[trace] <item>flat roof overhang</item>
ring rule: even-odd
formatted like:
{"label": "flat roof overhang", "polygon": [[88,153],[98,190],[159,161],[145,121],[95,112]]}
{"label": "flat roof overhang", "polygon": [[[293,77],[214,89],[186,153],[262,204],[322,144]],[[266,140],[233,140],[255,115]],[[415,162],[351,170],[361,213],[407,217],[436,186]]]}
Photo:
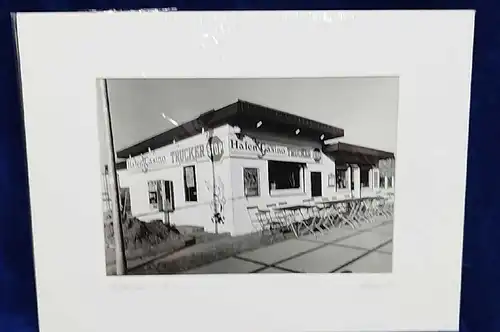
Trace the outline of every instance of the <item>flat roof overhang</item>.
{"label": "flat roof overhang", "polygon": [[240,127],[243,131],[252,129],[255,132],[257,122],[263,122],[258,130],[275,133],[279,135],[290,136],[295,136],[295,130],[300,128],[300,133],[299,137],[302,137],[319,142],[344,136],[344,130],[340,128],[325,124],[309,119],[260,105],[240,100],[234,103],[221,108],[217,110],[211,110],[190,121],[127,148],[121,150],[117,152],[117,158],[127,158],[130,156],[136,156],[161,147],[171,144],[174,140],[179,141],[201,133],[203,129],[207,130],[219,127],[226,124]]}
{"label": "flat roof overhang", "polygon": [[324,153],[332,158],[339,164],[355,164],[365,166],[369,165],[373,166],[377,165],[380,160],[387,159],[394,159],[394,153],[346,143],[339,142],[330,145],[326,145],[323,149]]}

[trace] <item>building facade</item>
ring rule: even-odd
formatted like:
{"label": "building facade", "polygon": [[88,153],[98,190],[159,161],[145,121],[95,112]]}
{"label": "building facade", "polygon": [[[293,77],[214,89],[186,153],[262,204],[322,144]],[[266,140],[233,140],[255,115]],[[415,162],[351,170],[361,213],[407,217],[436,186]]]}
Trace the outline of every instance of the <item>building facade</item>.
{"label": "building facade", "polygon": [[[257,230],[247,211],[248,206],[265,207],[269,204],[298,204],[309,198],[324,197],[331,199],[377,195],[382,190],[390,190],[394,182],[393,174],[387,172],[388,167],[381,173],[378,166],[381,159],[393,159],[393,154],[360,147],[364,151],[353,151],[353,146],[346,145],[334,149],[324,143],[325,138],[343,137],[343,130],[284,113],[274,113],[274,118],[263,116],[274,111],[254,104],[249,105],[255,109],[245,109],[246,103],[238,101],[234,110],[220,116],[219,110],[211,112],[210,121],[198,118],[184,125],[185,130],[173,129],[170,133],[131,148],[119,151],[119,156],[126,157],[125,167],[118,170],[120,186],[130,194],[130,208],[132,215],[145,221],[159,219],[177,225],[189,225],[202,226],[208,231],[228,232],[233,235],[244,234]],[[277,124],[269,125],[274,120]]]}

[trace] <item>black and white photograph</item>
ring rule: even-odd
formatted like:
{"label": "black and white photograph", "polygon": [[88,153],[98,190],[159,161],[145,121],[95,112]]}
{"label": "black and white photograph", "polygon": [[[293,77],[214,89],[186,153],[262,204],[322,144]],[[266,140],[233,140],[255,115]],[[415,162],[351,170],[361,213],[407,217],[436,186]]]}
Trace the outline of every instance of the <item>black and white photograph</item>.
{"label": "black and white photograph", "polygon": [[337,78],[155,79],[102,79],[98,85],[98,121],[101,163],[104,252],[107,275],[224,274],[241,273],[392,273],[392,267],[398,103],[399,77],[341,77]]}

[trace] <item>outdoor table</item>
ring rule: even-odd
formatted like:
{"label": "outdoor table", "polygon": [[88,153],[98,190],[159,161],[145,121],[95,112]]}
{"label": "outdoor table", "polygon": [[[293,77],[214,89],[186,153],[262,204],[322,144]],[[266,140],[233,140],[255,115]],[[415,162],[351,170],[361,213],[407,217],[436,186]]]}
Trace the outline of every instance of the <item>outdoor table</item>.
{"label": "outdoor table", "polygon": [[333,208],[332,201],[327,200],[323,200],[315,203],[318,208],[318,214],[321,221],[320,220],[320,225],[328,230],[331,228],[327,225],[330,224],[330,226],[335,227],[335,218],[336,214],[332,211]]}
{"label": "outdoor table", "polygon": [[[284,206],[274,207],[273,210],[278,211],[283,211],[284,213],[283,215],[286,220],[287,226],[291,228],[295,236],[298,237],[301,230],[301,226],[304,226],[311,234],[315,234],[314,229],[318,228],[317,227],[317,216],[313,214],[311,225],[308,224],[306,216],[304,214],[304,210],[312,211],[310,210],[316,207],[314,205],[301,204],[289,205]],[[294,222],[297,221],[295,218],[299,216],[298,224],[296,230],[294,227]],[[285,212],[290,212],[288,214]]]}
{"label": "outdoor table", "polygon": [[[349,225],[353,228],[356,228],[356,225],[358,222],[355,217],[355,214],[358,208],[359,199],[355,198],[347,198],[349,199],[334,200],[324,201],[320,203],[331,205],[331,220],[337,217],[341,220],[341,224],[344,223]],[[345,211],[341,211],[342,208]]]}
{"label": "outdoor table", "polygon": [[368,223],[373,223],[376,212],[376,206],[375,202],[380,199],[380,197],[374,196],[369,196],[367,197],[361,197],[357,215],[358,219],[358,221],[364,221]]}

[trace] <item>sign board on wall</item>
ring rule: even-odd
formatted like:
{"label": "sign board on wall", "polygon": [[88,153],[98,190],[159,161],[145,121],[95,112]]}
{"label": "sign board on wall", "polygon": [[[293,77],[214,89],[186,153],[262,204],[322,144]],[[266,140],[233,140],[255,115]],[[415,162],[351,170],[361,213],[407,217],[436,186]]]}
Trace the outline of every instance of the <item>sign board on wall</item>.
{"label": "sign board on wall", "polygon": [[152,166],[159,165],[164,165],[168,164],[168,158],[164,155],[156,155],[155,151],[150,152],[136,157],[128,158],[126,162],[127,169],[140,169],[144,172],[147,172]]}
{"label": "sign board on wall", "polygon": [[239,139],[235,137],[229,139],[229,147],[230,155],[236,157],[252,157],[266,159],[274,159],[288,161],[294,161],[308,163],[317,163],[321,161],[322,154],[319,148],[306,147],[287,145],[270,142],[259,141],[251,138]]}
{"label": "sign board on wall", "polygon": [[156,150],[134,157],[128,158],[126,162],[127,166],[127,169],[139,169],[146,172],[152,168],[166,166],[180,165],[188,163],[195,163],[203,161],[208,161],[212,160],[216,162],[220,161],[224,154],[224,143],[218,136],[209,137],[207,143],[201,143],[173,150],[169,149]]}

